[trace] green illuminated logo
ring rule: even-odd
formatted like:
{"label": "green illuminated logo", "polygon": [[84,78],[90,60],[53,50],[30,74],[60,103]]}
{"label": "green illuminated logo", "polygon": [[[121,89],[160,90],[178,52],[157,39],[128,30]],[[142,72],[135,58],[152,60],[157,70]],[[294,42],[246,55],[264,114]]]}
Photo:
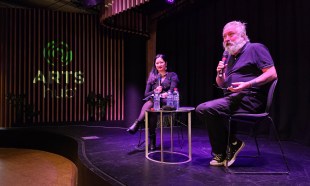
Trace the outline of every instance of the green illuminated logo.
{"label": "green illuminated logo", "polygon": [[47,44],[47,47],[44,48],[43,53],[45,59],[48,63],[49,64],[55,66],[55,64],[60,63],[61,63],[62,66],[65,66],[69,64],[72,60],[72,49],[71,51],[67,43],[63,42],[58,43],[54,41],[52,41]]}

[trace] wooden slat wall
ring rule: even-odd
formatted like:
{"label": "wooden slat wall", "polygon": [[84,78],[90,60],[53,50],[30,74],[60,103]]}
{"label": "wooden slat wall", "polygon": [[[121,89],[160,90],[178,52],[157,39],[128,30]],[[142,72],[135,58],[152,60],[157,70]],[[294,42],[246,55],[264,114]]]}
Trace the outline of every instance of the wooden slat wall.
{"label": "wooden slat wall", "polygon": [[[23,94],[27,95],[26,101],[34,106],[40,113],[38,116],[33,118],[33,122],[38,123],[79,122],[88,120],[88,115],[86,101],[86,96],[92,91],[97,94],[112,95],[112,100],[111,104],[107,109],[107,120],[124,120],[124,58],[123,60],[124,48],[123,33],[101,27],[97,15],[56,12],[44,10],[22,9],[0,9],[0,21],[1,25],[0,30],[0,68],[0,126],[5,127],[10,127],[15,121],[16,114],[13,109],[5,100],[5,95],[12,93],[16,95]],[[55,58],[49,60],[54,63],[54,66],[47,63],[47,58],[44,58],[43,51],[51,41],[55,41],[55,48],[48,48],[56,53],[58,49],[64,49],[65,53],[60,53],[59,57],[66,56],[71,49],[72,52],[72,61],[68,65],[64,65]],[[75,72],[82,74],[83,82],[79,84],[74,81],[82,81],[74,76]],[[49,85],[48,81],[50,72],[56,80],[59,73],[58,84],[55,79]],[[45,78],[45,84],[43,83],[42,76],[38,78],[39,70]],[[68,91],[67,97],[61,93],[61,89]],[[100,120],[97,114],[95,120]],[[34,84],[34,79],[38,80]]]}
{"label": "wooden slat wall", "polygon": [[[148,16],[143,14],[142,12],[134,11],[133,7],[134,8],[145,3],[149,2],[151,0],[106,0],[103,6],[104,6],[100,16],[100,23],[107,28],[116,30],[129,33],[132,34],[136,34],[144,36],[149,37],[148,22]],[[128,10],[132,10],[133,11],[128,11]]]}
{"label": "wooden slat wall", "polygon": [[151,1],[149,0],[106,0],[105,4],[103,5],[104,7],[105,5],[103,14],[101,16],[101,20],[103,20],[110,17],[115,15],[126,10],[130,9],[142,4]]}

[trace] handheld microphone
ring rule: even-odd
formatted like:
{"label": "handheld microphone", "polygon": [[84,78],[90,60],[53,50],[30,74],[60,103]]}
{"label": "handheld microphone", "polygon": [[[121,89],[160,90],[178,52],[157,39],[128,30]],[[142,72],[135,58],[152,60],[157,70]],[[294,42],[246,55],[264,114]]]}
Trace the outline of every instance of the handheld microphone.
{"label": "handheld microphone", "polygon": [[162,75],[158,74],[158,86],[161,86],[161,76]]}
{"label": "handheld microphone", "polygon": [[[226,60],[227,60],[229,54],[228,51],[225,50],[223,53],[222,57],[222,61],[224,64],[225,65],[226,64]],[[223,75],[223,70],[220,70],[219,75],[217,76],[222,77]]]}

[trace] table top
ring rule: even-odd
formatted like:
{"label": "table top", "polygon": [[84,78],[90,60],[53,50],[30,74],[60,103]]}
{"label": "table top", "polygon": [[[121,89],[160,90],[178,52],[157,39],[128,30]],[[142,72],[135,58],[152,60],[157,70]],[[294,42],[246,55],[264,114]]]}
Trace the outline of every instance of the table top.
{"label": "table top", "polygon": [[161,113],[159,112],[168,113],[183,112],[190,112],[196,109],[194,108],[196,107],[181,107],[177,110],[163,110],[161,109],[157,111],[153,110],[148,110],[145,112],[156,112]]}

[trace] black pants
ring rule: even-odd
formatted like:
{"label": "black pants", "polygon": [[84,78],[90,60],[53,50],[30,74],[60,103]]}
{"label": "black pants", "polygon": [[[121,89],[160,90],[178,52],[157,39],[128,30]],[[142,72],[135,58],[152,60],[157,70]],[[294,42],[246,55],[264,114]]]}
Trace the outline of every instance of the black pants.
{"label": "black pants", "polygon": [[[199,117],[206,122],[213,154],[225,154],[226,152],[228,132],[227,127],[229,116],[236,113],[255,113],[262,112],[265,107],[265,102],[263,98],[254,93],[233,93],[224,97],[202,103],[196,107],[196,112]],[[236,139],[234,134],[230,134],[231,138],[230,141],[235,141]]]}

